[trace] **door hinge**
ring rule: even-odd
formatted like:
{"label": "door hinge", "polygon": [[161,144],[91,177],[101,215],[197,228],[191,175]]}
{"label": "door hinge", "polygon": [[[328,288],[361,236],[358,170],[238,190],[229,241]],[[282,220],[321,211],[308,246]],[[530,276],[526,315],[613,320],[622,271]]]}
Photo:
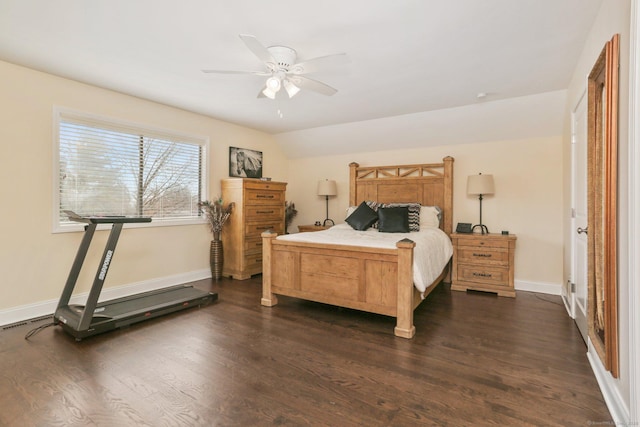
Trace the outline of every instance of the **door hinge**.
{"label": "door hinge", "polygon": [[571,218],[576,218],[576,210],[575,208],[571,208]]}
{"label": "door hinge", "polygon": [[575,283],[571,282],[570,283],[570,289],[571,293],[575,293],[576,291],[576,287]]}

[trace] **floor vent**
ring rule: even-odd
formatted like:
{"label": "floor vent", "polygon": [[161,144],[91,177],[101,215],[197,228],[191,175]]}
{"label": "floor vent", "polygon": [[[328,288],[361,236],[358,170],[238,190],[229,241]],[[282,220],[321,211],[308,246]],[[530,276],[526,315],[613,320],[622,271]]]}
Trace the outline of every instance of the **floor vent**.
{"label": "floor vent", "polygon": [[6,325],[1,328],[4,330],[12,329],[14,328],[22,326],[27,325],[27,322],[17,322],[17,323]]}
{"label": "floor vent", "polygon": [[42,316],[10,324],[9,324],[2,326],[2,330],[8,330],[27,325],[30,323],[32,324],[44,321],[50,321],[54,318],[53,317],[52,315],[44,315],[46,316]]}

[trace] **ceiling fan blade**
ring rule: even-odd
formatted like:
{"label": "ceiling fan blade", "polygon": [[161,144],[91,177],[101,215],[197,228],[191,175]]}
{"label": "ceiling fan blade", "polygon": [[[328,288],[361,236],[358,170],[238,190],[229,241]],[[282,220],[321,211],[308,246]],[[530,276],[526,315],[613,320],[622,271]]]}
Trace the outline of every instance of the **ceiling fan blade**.
{"label": "ceiling fan blade", "polygon": [[328,67],[336,66],[345,64],[349,62],[349,57],[344,53],[338,53],[314,58],[295,64],[289,68],[289,73],[298,75],[316,72],[321,69],[325,69]]}
{"label": "ceiling fan blade", "polygon": [[271,75],[271,73],[266,71],[251,71],[229,70],[219,70],[207,69],[203,69],[202,72],[205,73],[228,74],[251,74],[261,76],[267,76]]}
{"label": "ceiling fan blade", "polygon": [[271,69],[276,66],[276,61],[266,47],[265,47],[259,42],[255,36],[251,35],[243,34],[238,35],[243,41],[248,48],[263,62]]}
{"label": "ceiling fan blade", "polygon": [[289,80],[294,84],[302,89],[309,90],[328,96],[334,95],[338,90],[322,82],[298,75],[289,77]]}

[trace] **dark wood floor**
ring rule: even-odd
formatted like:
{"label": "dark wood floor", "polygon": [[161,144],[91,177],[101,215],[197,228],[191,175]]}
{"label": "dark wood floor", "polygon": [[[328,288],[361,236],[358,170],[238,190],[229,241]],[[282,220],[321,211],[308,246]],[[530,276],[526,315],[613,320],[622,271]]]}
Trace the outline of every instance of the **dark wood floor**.
{"label": "dark wood floor", "polygon": [[460,426],[583,426],[612,421],[585,356],[586,347],[558,297],[518,291],[517,299],[499,298],[491,294],[452,292],[443,284],[415,312],[416,338],[409,340],[394,337],[392,318],[281,297],[278,307],[260,307],[260,277],[245,281],[197,282],[197,286],[219,292],[220,300],[210,306],[192,309],[77,342],[57,327],[47,328],[27,341],[23,337],[31,328],[49,322],[49,318],[0,331],[0,426],[257,426],[265,425],[362,426],[411,426],[415,425]]}

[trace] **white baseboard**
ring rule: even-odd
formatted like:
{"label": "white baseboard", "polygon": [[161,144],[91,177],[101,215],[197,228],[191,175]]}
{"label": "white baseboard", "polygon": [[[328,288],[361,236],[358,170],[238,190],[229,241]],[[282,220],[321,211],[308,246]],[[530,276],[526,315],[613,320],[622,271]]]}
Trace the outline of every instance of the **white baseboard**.
{"label": "white baseboard", "polygon": [[561,284],[534,282],[515,280],[514,285],[516,290],[532,292],[548,294],[553,295],[561,295],[562,288]]}
{"label": "white baseboard", "polygon": [[[611,375],[604,367],[593,346],[590,339],[588,339],[588,349],[587,356],[603,396],[608,409],[613,419],[614,425],[631,425],[629,422],[630,416],[630,412],[628,408],[614,383],[615,379]],[[595,422],[605,420],[589,420]]]}
{"label": "white baseboard", "polygon": [[[99,299],[100,301],[109,300],[139,293],[158,289],[204,279],[211,278],[211,271],[207,269],[195,271],[164,277],[151,279],[140,282],[109,288],[104,288]],[[53,314],[58,304],[58,299],[48,300],[2,310],[0,310],[0,326],[16,323],[26,320],[45,316]],[[88,296],[88,292],[84,292],[73,296],[70,301],[71,304],[84,304]]]}

